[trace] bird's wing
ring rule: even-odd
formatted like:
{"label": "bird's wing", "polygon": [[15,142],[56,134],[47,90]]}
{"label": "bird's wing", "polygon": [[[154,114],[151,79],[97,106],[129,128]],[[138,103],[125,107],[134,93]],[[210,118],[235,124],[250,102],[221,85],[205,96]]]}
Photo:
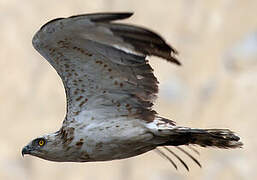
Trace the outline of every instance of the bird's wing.
{"label": "bird's wing", "polygon": [[38,52],[53,66],[61,78],[65,87],[67,102],[67,110],[66,121],[74,120],[74,117],[83,112],[90,116],[100,119],[108,119],[115,116],[136,117],[150,122],[154,119],[155,113],[151,108],[154,99],[158,90],[158,82],[156,78],[153,74],[153,70],[145,59],[147,55],[153,55],[161,57],[171,62],[179,64],[174,55],[178,52],[164,42],[161,37],[153,32],[143,28],[119,23],[112,23],[111,21],[130,17],[133,13],[99,13],[74,16],[67,18],[59,18],[51,21],[42,26],[33,38],[33,45]]}

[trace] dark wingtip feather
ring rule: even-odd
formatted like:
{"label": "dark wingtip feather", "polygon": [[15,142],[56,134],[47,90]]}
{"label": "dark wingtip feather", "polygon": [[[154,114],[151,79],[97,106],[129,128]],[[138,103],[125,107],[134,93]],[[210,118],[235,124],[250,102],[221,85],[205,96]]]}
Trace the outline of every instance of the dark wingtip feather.
{"label": "dark wingtip feather", "polygon": [[181,66],[182,65],[180,61],[178,61],[175,57],[171,56],[168,58],[167,59],[168,62],[172,62],[179,66]]}
{"label": "dark wingtip feather", "polygon": [[95,22],[109,22],[111,21],[125,19],[131,17],[133,14],[133,12],[118,12],[114,13],[108,12],[104,12],[106,13],[99,13],[85,14],[75,15],[68,18],[86,17],[92,21]]}
{"label": "dark wingtip feather", "polygon": [[119,37],[123,39],[123,41],[132,45],[136,51],[143,54],[144,55],[151,55],[160,57],[165,59],[169,62],[176,63],[174,64],[181,65],[181,63],[177,60],[175,56],[178,55],[178,51],[173,47],[167,44],[163,38],[161,36],[154,32],[146,28],[139,27],[139,26],[123,24],[119,23],[107,23],[102,25],[108,28],[112,31],[114,35]]}
{"label": "dark wingtip feather", "polygon": [[188,172],[189,170],[189,168],[185,162],[175,153],[171,150],[165,146],[163,148],[167,150],[169,152],[181,162],[186,169]]}
{"label": "dark wingtip feather", "polygon": [[193,145],[190,145],[186,146],[186,147],[193,151],[198,155],[200,155],[200,152],[196,149],[193,147],[191,146]]}
{"label": "dark wingtip feather", "polygon": [[155,151],[156,152],[162,157],[169,161],[177,171],[177,168],[178,170],[177,166],[173,160],[162,151],[160,149],[156,148]]}
{"label": "dark wingtip feather", "polygon": [[184,153],[189,157],[201,168],[202,166],[198,160],[193,156],[185,150],[182,148],[178,146],[175,147],[180,150],[180,151]]}

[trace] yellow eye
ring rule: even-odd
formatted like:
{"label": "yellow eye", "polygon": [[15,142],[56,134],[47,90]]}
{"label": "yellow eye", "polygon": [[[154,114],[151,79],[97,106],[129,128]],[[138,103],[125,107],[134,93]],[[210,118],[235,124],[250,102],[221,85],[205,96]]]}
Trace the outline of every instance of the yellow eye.
{"label": "yellow eye", "polygon": [[45,144],[45,140],[42,139],[38,141],[39,146],[43,146]]}

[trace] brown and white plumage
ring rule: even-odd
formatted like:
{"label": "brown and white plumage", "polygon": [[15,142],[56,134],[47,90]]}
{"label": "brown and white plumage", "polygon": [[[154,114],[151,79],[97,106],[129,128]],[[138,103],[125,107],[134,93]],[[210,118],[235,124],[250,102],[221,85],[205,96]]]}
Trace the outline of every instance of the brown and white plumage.
{"label": "brown and white plumage", "polygon": [[[161,146],[175,146],[195,144],[202,146],[215,146],[221,148],[236,148],[242,145],[238,137],[228,130],[209,129],[211,130],[194,129],[176,126],[173,121],[160,117],[152,108],[158,89],[158,82],[151,67],[146,59],[148,55],[158,56],[176,64],[181,65],[175,56],[178,52],[166,43],[160,36],[149,30],[135,26],[117,23],[112,21],[130,17],[132,13],[100,13],[98,14],[88,14],[55,19],[42,26],[33,39],[33,45],[38,52],[47,59],[49,63],[53,66],[61,78],[65,87],[67,103],[67,113],[61,129],[55,133],[49,134],[36,139],[23,149],[23,154],[29,154],[53,161],[71,161],[75,162],[92,161],[101,161],[126,158],[138,155]],[[180,158],[174,155],[179,161],[183,162]],[[43,140],[43,146],[38,144]],[[162,151],[157,151],[162,154]]]}

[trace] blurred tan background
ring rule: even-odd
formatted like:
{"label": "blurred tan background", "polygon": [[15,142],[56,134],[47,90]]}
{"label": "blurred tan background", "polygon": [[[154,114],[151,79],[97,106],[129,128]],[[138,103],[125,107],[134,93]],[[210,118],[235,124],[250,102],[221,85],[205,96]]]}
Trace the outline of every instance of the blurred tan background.
{"label": "blurred tan background", "polygon": [[[119,0],[42,0],[0,0],[0,96],[0,179],[7,180],[17,179],[22,180],[68,179],[85,180],[132,180],[143,179],[152,180],[221,179],[243,179],[248,180],[257,178],[257,157],[256,153],[257,145],[256,135],[257,121],[257,0],[164,0],[160,1],[142,0],[123,1]],[[180,153],[192,170],[188,173],[179,165],[179,171],[174,170],[171,164],[152,152],[134,158],[109,162],[97,163],[55,163],[28,156],[22,158],[21,149],[27,142],[42,134],[58,130],[65,115],[65,98],[63,86],[60,79],[54,69],[32,48],[31,39],[35,32],[46,22],[57,17],[65,17],[82,13],[102,12],[100,11],[130,11],[135,12],[134,16],[125,22],[145,26],[159,33],[180,52],[179,58],[184,65],[180,68],[154,57],[150,61],[160,82],[160,92],[155,108],[162,116],[176,120],[179,125],[207,128],[229,128],[237,132],[241,137],[245,145],[243,149],[235,150],[199,149],[202,154],[198,158],[204,166],[201,170],[191,160]]]}

